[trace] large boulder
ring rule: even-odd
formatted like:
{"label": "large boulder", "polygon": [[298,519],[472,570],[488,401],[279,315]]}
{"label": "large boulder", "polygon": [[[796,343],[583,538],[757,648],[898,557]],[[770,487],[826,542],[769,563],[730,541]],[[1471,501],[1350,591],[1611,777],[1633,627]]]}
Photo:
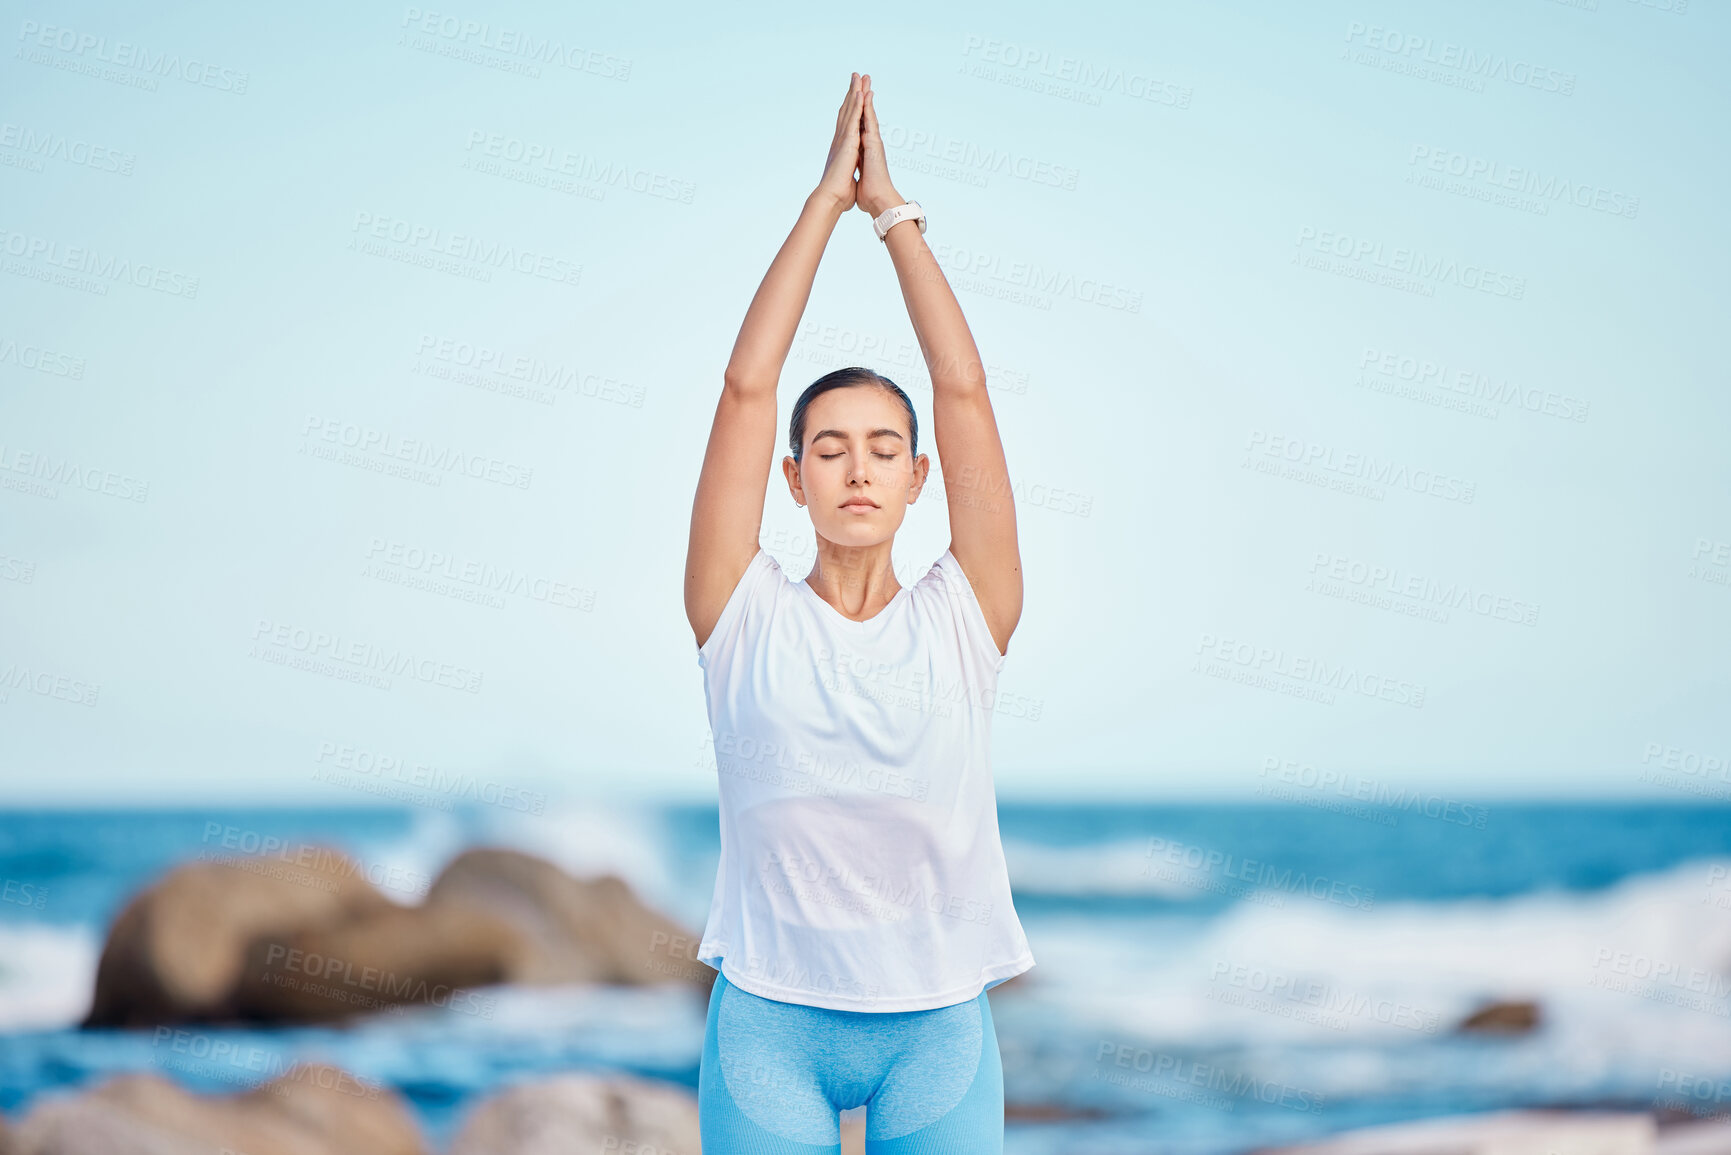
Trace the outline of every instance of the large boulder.
{"label": "large boulder", "polygon": [[568,1155],[572,1152],[608,1152],[617,1155],[701,1155],[697,1099],[684,1087],[625,1075],[603,1077],[581,1074],[569,1074],[515,1086],[483,1101],[466,1117],[447,1155]]}
{"label": "large boulder", "polygon": [[1655,1155],[1731,1155],[1731,1120],[1716,1118],[1683,1123],[1661,1129]]}
{"label": "large boulder", "polygon": [[245,945],[256,936],[386,912],[394,905],[367,881],[359,866],[336,849],[317,847],[290,860],[261,856],[185,863],[133,897],[112,924],[99,962],[92,1005],[83,1023],[84,1027],[135,1027],[222,1017],[241,968]]}
{"label": "large boulder", "polygon": [[716,972],[695,960],[696,937],[672,920],[642,904],[624,881],[610,874],[584,880],[570,876],[551,862],[513,850],[483,848],[466,851],[447,865],[428,891],[427,906],[487,910],[511,922],[521,932],[509,965],[509,981],[534,984],[571,982],[642,983],[684,980],[706,985]]}
{"label": "large boulder", "polygon": [[573,878],[551,862],[513,850],[484,848],[463,852],[439,874],[421,907],[393,909],[333,924],[255,938],[248,949],[234,1000],[235,1014],[252,1019],[314,1021],[379,1010],[393,1005],[450,1007],[464,1013],[490,1014],[491,1001],[473,988],[496,984],[712,982],[715,971],[694,961],[696,937],[639,901],[624,881],[610,874],[591,879]]}
{"label": "large boulder", "polygon": [[45,1102],[30,1112],[26,1125],[16,1128],[6,1155],[220,1155],[220,1149],[186,1139],[137,1119],[118,1107],[94,1098],[81,1097]]}
{"label": "large boulder", "polygon": [[341,923],[255,938],[248,946],[232,1003],[236,1017],[264,1021],[327,1021],[398,1006],[447,1008],[470,1013],[489,1012],[492,1003],[473,989],[511,980],[510,962],[524,950],[521,934],[511,922],[482,908],[430,905],[419,908],[397,908]]}
{"label": "large boulder", "polygon": [[639,900],[616,876],[575,879],[549,861],[509,849],[468,850],[446,866],[419,907],[400,907],[368,884],[357,866],[333,850],[308,867],[271,860],[269,871],[244,868],[251,864],[196,862],[178,868],[134,898],[115,922],[99,964],[96,993],[84,1026],[138,1026],[195,1021],[326,1021],[398,1006],[433,1006],[489,1014],[491,1003],[473,988],[497,984],[690,982],[706,989],[716,972],[695,960],[697,937]]}
{"label": "large boulder", "polygon": [[425,1144],[408,1106],[395,1091],[362,1082],[341,1069],[321,1064],[302,1064],[276,1079],[236,1096],[196,1096],[157,1074],[120,1075],[87,1092],[43,1100],[16,1126],[10,1155],[425,1155]]}
{"label": "large boulder", "polygon": [[1477,1115],[1448,1117],[1355,1130],[1319,1143],[1261,1151],[1254,1155],[1656,1155],[1656,1126],[1652,1116],[1641,1113],[1613,1113],[1512,1110]]}

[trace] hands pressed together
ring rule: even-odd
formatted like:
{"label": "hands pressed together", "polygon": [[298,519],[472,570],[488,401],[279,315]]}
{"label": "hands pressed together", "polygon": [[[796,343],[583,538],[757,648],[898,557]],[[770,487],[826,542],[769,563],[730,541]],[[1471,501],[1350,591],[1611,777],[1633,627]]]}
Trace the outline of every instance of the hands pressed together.
{"label": "hands pressed together", "polygon": [[852,73],[847,96],[842,103],[819,191],[832,196],[843,212],[856,206],[874,217],[905,201],[894,189],[888,173],[883,143],[873,102],[869,74]]}

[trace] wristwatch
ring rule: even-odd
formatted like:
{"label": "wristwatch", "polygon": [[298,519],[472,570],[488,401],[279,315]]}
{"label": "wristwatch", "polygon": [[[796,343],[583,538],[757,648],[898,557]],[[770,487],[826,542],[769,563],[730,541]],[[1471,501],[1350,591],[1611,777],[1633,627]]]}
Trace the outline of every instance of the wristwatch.
{"label": "wristwatch", "polygon": [[873,227],[880,241],[884,241],[890,227],[902,221],[911,219],[917,221],[919,232],[923,235],[928,230],[925,212],[917,202],[909,201],[891,208],[873,219]]}

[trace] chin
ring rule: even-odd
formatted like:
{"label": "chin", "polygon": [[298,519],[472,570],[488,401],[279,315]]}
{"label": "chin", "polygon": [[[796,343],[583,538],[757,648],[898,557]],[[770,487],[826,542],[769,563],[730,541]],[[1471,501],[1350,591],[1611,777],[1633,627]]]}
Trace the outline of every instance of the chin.
{"label": "chin", "polygon": [[850,520],[840,521],[826,527],[818,527],[821,535],[838,544],[853,546],[867,546],[874,545],[892,538],[896,527],[882,525],[880,517],[847,515]]}

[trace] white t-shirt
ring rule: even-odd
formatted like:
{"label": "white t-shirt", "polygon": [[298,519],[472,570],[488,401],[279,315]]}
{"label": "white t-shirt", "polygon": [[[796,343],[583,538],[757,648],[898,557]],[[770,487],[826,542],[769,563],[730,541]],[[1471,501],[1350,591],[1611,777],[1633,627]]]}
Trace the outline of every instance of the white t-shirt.
{"label": "white t-shirt", "polygon": [[952,1006],[1031,968],[1035,963],[1013,905],[1000,839],[990,757],[990,726],[1003,662],[961,565],[947,549],[919,582],[902,588],[878,614],[863,623],[847,618],[759,549],[697,656],[702,667],[719,783],[721,858],[698,958],[747,992],[781,1001],[842,1010],[896,1012]]}

